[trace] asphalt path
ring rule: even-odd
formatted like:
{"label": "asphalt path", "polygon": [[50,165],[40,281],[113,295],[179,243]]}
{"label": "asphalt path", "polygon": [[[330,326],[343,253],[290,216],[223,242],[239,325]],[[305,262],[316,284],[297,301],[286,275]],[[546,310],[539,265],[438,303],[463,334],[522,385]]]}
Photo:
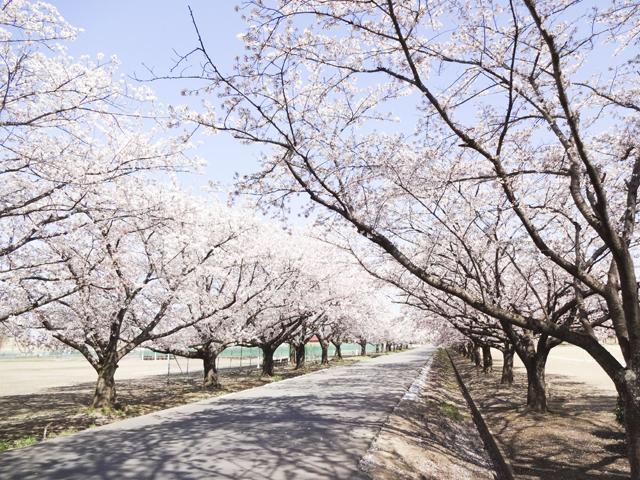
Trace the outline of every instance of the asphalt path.
{"label": "asphalt path", "polygon": [[415,379],[434,350],[430,346],[411,351],[383,356],[349,366],[332,368],[266,386],[115,423],[33,445],[0,453],[0,478],[8,480],[49,479],[363,479],[370,478],[358,470],[358,463],[386,418]]}

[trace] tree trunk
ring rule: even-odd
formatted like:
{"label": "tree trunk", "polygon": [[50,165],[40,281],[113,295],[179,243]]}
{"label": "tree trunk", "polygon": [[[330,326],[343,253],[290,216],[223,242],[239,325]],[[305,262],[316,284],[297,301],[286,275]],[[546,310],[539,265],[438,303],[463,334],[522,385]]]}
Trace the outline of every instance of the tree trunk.
{"label": "tree trunk", "polygon": [[221,386],[217,372],[216,361],[218,354],[214,348],[209,347],[202,350],[204,370],[204,375],[202,388],[211,389],[220,388]]}
{"label": "tree trunk", "polygon": [[374,345],[376,346],[376,352],[374,353],[380,353],[380,348],[379,344]]}
{"label": "tree trunk", "polygon": [[296,364],[295,370],[303,369],[305,366],[306,355],[306,351],[305,346],[307,345],[303,342],[302,342],[295,347]]}
{"label": "tree trunk", "polygon": [[94,396],[90,405],[90,408],[100,408],[114,406],[117,404],[115,381],[115,372],[118,367],[116,357],[112,355],[106,358],[104,363],[98,371],[98,379]]}
{"label": "tree trunk", "polygon": [[502,371],[501,384],[506,385],[512,385],[514,380],[513,366],[514,360],[514,354],[515,352],[513,346],[506,344],[503,353],[503,366]]}
{"label": "tree trunk", "polygon": [[366,349],[367,341],[365,340],[361,340],[360,343],[360,349],[361,347],[360,355],[362,356],[366,356]]}
{"label": "tree trunk", "polygon": [[472,345],[471,356],[472,361],[474,362],[476,367],[480,367],[481,365],[481,357],[480,352],[479,345],[474,342]]}
{"label": "tree trunk", "polygon": [[263,355],[262,374],[269,376],[274,376],[274,361],[273,357],[275,352],[277,348],[272,345],[266,345],[264,344],[259,347],[263,350]]}
{"label": "tree trunk", "polygon": [[627,454],[630,462],[631,480],[640,480],[640,387],[637,376],[631,379],[628,370],[625,379],[626,381],[622,388],[618,388],[623,409],[627,443]]}
{"label": "tree trunk", "polygon": [[334,345],[336,349],[334,354],[334,358],[341,360],[343,359],[341,349],[341,342],[332,342]]}
{"label": "tree trunk", "polygon": [[321,352],[322,352],[321,359],[321,364],[324,365],[328,365],[329,362],[328,357],[328,350],[329,342],[326,340],[320,340]]}
{"label": "tree trunk", "polygon": [[548,350],[538,351],[524,362],[527,373],[528,390],[527,391],[527,407],[532,410],[539,413],[547,413],[548,409],[547,404],[547,397],[545,379],[545,368],[548,354]]}
{"label": "tree trunk", "polygon": [[492,373],[493,369],[493,361],[490,346],[486,345],[482,345],[483,365],[483,373],[487,374]]}

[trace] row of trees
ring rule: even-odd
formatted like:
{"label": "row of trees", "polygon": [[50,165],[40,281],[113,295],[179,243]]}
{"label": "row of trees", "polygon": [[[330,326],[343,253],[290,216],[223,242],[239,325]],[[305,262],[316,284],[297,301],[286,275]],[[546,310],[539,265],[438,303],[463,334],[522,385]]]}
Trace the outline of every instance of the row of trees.
{"label": "row of trees", "polygon": [[229,210],[212,199],[191,196],[170,181],[160,182],[158,174],[200,170],[201,160],[188,154],[190,135],[186,130],[167,138],[155,138],[177,124],[157,108],[152,92],[145,87],[134,88],[116,77],[117,59],[95,63],[85,57],[76,62],[69,58],[60,42],[74,39],[76,31],[63,21],[53,6],[19,0],[4,0],[0,12],[0,72],[1,84],[0,135],[2,158],[0,192],[0,325],[22,343],[57,347],[61,343],[82,353],[99,375],[92,407],[116,403],[115,373],[121,359],[140,345],[204,360],[205,386],[218,386],[214,359],[225,348],[232,345],[260,346],[264,354],[264,374],[273,375],[273,353],[285,340],[300,348],[313,335],[336,344],[348,340],[406,343],[411,333],[388,335],[392,318],[384,293],[345,252],[298,229],[286,230],[260,221],[246,209]]}
{"label": "row of trees", "polygon": [[[508,339],[539,384],[529,392],[529,406],[543,412],[547,409],[540,374],[548,350],[562,340],[584,348],[612,379],[623,403],[632,478],[640,480],[640,309],[635,265],[638,245],[637,212],[640,177],[638,78],[636,52],[640,30],[640,7],[635,1],[605,2],[533,0],[464,2],[456,0],[344,0],[246,0],[242,8],[249,27],[242,37],[247,51],[230,74],[218,70],[213,53],[201,41],[182,63],[196,58],[202,67],[194,76],[202,80],[198,94],[217,94],[220,102],[209,100],[197,111],[177,109],[181,117],[216,131],[227,131],[239,140],[267,146],[260,171],[238,180],[243,193],[254,194],[260,205],[281,207],[289,195],[306,194],[320,224],[352,227],[366,242],[351,238],[345,240],[371,272],[405,290],[409,302],[473,335],[490,328],[500,342]],[[611,330],[621,347],[625,362],[618,362],[599,342],[599,329]]]}

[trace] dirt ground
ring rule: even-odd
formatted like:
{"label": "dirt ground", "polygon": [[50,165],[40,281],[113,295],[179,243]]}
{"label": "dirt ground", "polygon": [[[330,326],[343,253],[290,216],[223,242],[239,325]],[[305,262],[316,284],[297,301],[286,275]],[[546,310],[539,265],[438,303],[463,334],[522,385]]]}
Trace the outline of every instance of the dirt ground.
{"label": "dirt ground", "polygon": [[624,430],[616,424],[613,412],[616,401],[616,393],[611,382],[596,364],[575,347],[561,346],[552,351],[547,371],[550,413],[546,415],[537,414],[526,410],[526,375],[523,368],[517,367],[515,371],[515,384],[510,387],[500,386],[501,355],[494,355],[494,374],[483,374],[469,360],[450,352],[469,391],[514,472],[515,478],[522,480],[536,479],[563,480],[629,479],[629,466],[626,454]]}
{"label": "dirt ground", "polygon": [[[333,366],[350,364],[370,357],[349,357],[339,362],[331,361],[329,367],[314,363],[307,363],[305,370],[293,370],[292,366],[276,366],[276,377],[262,377],[256,368],[237,370],[221,370],[222,389],[216,390],[204,390],[200,388],[202,370],[193,372],[189,378],[174,373],[167,384],[167,362],[154,362],[124,363],[116,378],[118,400],[121,405],[121,409],[87,410],[95,388],[96,375],[90,367],[73,360],[54,360],[30,362],[3,361],[0,365],[0,386],[0,450],[13,447],[17,441],[21,445],[98,426],[116,421],[263,385],[271,382],[294,377]],[[2,382],[2,378],[11,379],[6,384]],[[165,371],[159,375],[157,370]]]}

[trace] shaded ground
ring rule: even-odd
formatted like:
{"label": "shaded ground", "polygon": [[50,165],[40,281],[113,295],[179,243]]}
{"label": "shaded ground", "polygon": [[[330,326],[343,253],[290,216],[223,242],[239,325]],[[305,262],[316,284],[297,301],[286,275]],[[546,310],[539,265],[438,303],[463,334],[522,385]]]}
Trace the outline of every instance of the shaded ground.
{"label": "shaded ground", "polygon": [[484,374],[469,361],[452,351],[451,355],[470,393],[511,466],[517,479],[580,480],[629,479],[629,465],[626,456],[625,437],[623,429],[617,425],[612,411],[615,407],[616,396],[613,392],[579,381],[573,376],[548,373],[550,415],[535,414],[523,408],[526,402],[526,375],[518,368],[515,372],[515,384],[511,387],[501,386],[499,370],[491,374]]}
{"label": "shaded ground", "polygon": [[375,480],[407,479],[470,480],[493,479],[500,478],[484,448],[483,442],[472,419],[446,353],[440,349],[434,357],[424,382],[416,388],[415,394],[406,395],[390,416],[361,462],[361,468]]}
{"label": "shaded ground", "polygon": [[[17,441],[30,443],[66,434],[165,409],[260,386],[279,380],[296,377],[311,372],[328,368],[317,363],[307,363],[307,369],[295,371],[292,366],[276,367],[276,377],[272,378],[260,376],[257,368],[222,372],[221,377],[222,388],[218,390],[204,390],[200,388],[201,380],[200,376],[192,376],[186,380],[181,375],[172,375],[168,385],[166,374],[146,376],[135,379],[120,380],[116,382],[118,399],[122,406],[120,410],[90,410],[85,407],[91,402],[96,382],[86,382],[68,386],[53,387],[30,394],[0,396],[0,450],[14,446]],[[330,366],[348,365],[370,357],[351,357],[340,362],[331,361]]]}

